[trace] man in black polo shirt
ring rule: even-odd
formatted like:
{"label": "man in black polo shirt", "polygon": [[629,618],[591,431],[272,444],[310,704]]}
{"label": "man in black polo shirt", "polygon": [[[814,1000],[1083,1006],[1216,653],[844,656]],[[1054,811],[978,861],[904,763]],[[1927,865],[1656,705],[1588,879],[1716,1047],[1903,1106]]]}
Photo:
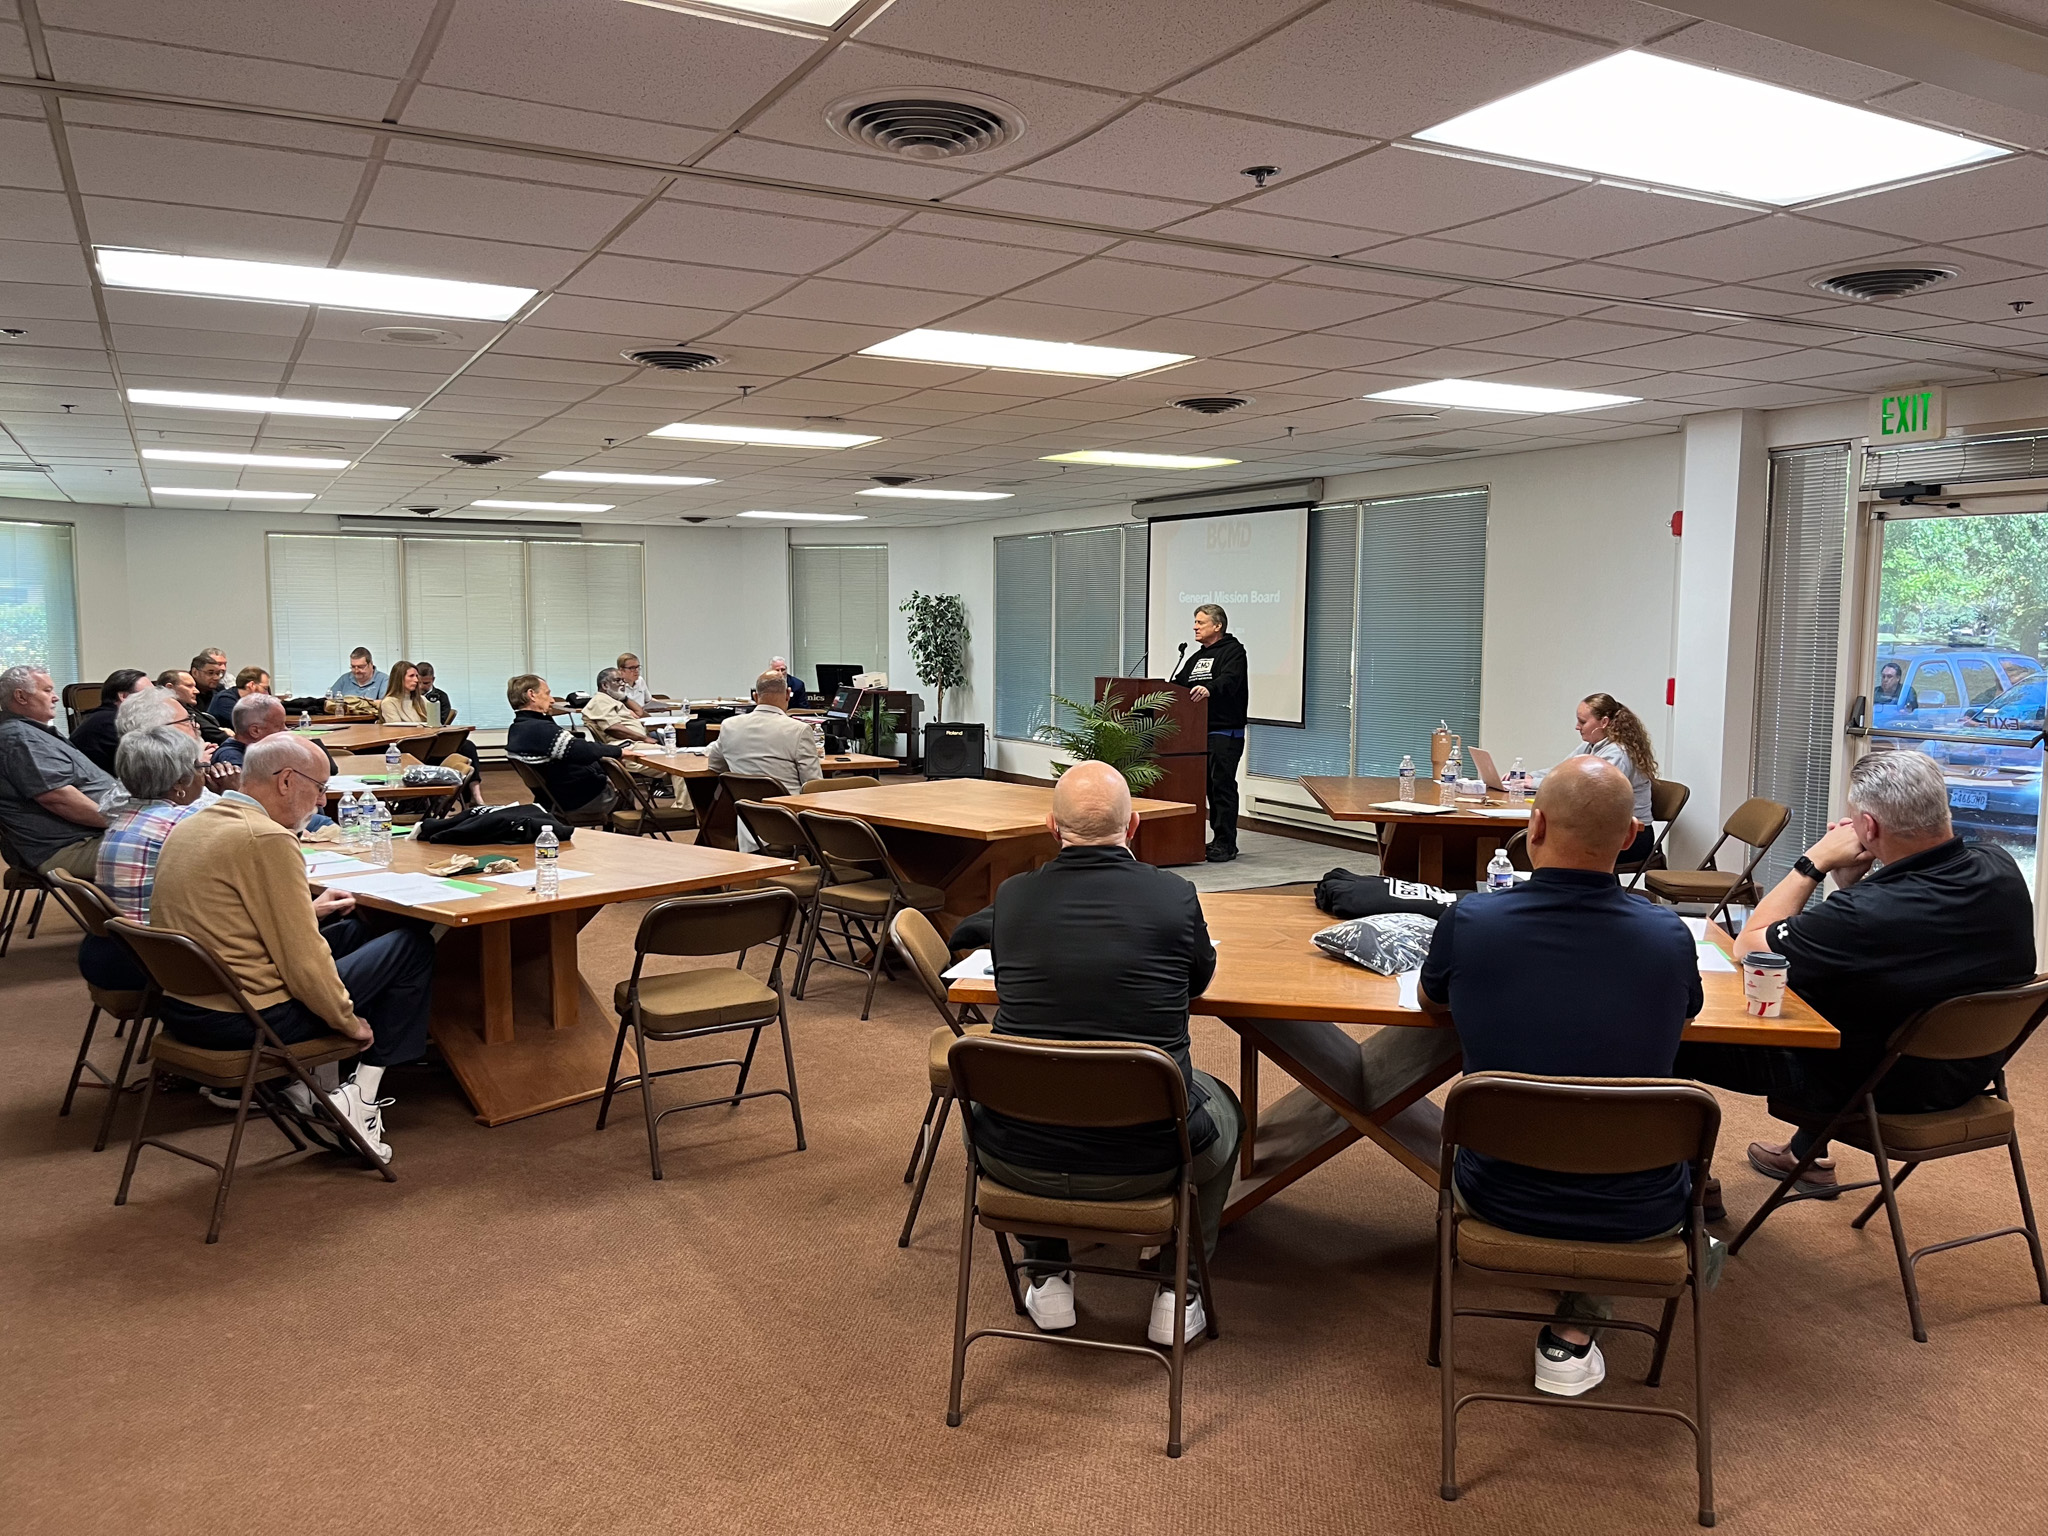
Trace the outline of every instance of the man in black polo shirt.
{"label": "man in black polo shirt", "polygon": [[[1464,897],[1440,918],[1417,990],[1424,1009],[1453,1014],[1467,1072],[1506,1071],[1550,1076],[1670,1077],[1685,1022],[1704,1005],[1694,941],[1677,915],[1622,890],[1611,873],[1618,854],[1636,837],[1632,789],[1626,776],[1601,758],[1579,755],[1551,770],[1538,793],[1527,833],[1532,879],[1508,892]],[[1509,1231],[1552,1238],[1628,1243],[1670,1233],[1682,1223],[1690,1188],[1685,1164],[1633,1175],[1595,1176],[1551,1173],[1460,1151],[1454,1195],[1478,1219]],[[1534,1386],[1552,1395],[1579,1396],[1604,1380],[1604,1360],[1587,1327],[1546,1325],[1537,1337]],[[1559,1316],[1595,1320],[1612,1316],[1611,1298],[1573,1293],[1561,1296]]]}
{"label": "man in black polo shirt", "polygon": [[617,797],[599,764],[602,759],[623,757],[622,746],[596,744],[565,729],[553,718],[554,700],[546,680],[528,673],[508,680],[508,701],[516,712],[506,740],[507,756],[538,771],[558,809],[564,815],[599,815],[612,809]]}
{"label": "man in black polo shirt", "polygon": [[[2003,849],[1965,843],[1953,833],[1943,772],[1931,758],[1917,751],[1868,753],[1851,769],[1847,818],[1831,827],[1757,907],[1735,943],[1738,956],[1765,949],[1788,957],[1788,986],[1842,1033],[1835,1051],[1695,1044],[1680,1052],[1679,1072],[1825,1119],[1841,1108],[1883,1058],[1889,1038],[1903,1022],[1946,998],[2028,982],[2035,971],[2032,906],[2021,871]],[[1956,1061],[1901,1059],[1875,1093],[1880,1113],[1915,1113],[1954,1109],[1983,1092],[2002,1060],[1994,1056]],[[1752,1166],[1774,1180],[1783,1179],[1814,1144],[1813,1135],[1798,1130],[1787,1145],[1753,1142],[1747,1151]],[[1829,1197],[1839,1184],[1832,1161],[1823,1157],[1810,1168],[1799,1189]],[[1807,905],[1830,874],[1837,889],[1824,902]]]}
{"label": "man in black polo shirt", "polygon": [[1227,631],[1227,613],[1219,604],[1204,603],[1195,609],[1193,631],[1199,648],[1178,667],[1169,681],[1189,686],[1192,698],[1207,702],[1207,770],[1206,791],[1211,829],[1208,862],[1227,862],[1237,858],[1238,768],[1244,752],[1248,705],[1248,658],[1244,645]]}

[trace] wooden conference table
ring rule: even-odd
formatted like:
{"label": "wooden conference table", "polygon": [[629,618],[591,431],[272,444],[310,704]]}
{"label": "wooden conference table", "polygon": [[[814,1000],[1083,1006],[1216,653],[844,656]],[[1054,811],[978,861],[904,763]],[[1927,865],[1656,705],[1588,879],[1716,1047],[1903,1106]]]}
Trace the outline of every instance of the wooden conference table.
{"label": "wooden conference table", "polygon": [[[1241,1037],[1239,1094],[1246,1113],[1238,1174],[1226,1203],[1224,1222],[1233,1222],[1358,1140],[1372,1140],[1434,1189],[1439,1159],[1441,1110],[1426,1097],[1461,1070],[1460,1044],[1445,1018],[1400,1006],[1398,980],[1337,959],[1314,947],[1311,935],[1332,923],[1306,893],[1226,892],[1202,895],[1204,918],[1218,946],[1216,974],[1190,1012],[1218,1017]],[[1684,1030],[1687,1041],[1837,1048],[1838,1032],[1789,991],[1780,1019],[1757,1019],[1745,1015],[1739,971],[1702,973],[1705,1008]],[[1261,1055],[1273,1060],[1300,1085],[1262,1114],[1258,1104],[1258,1069]],[[998,1000],[992,979],[954,981],[948,998],[990,1009]],[[1711,939],[1726,952],[1727,936],[1710,928]],[[1384,1026],[1361,1038],[1350,1031],[1360,1026]]]}
{"label": "wooden conference table", "polygon": [[[1494,851],[1527,825],[1527,808],[1511,809],[1503,792],[1487,791],[1484,796],[1453,799],[1450,811],[1403,811],[1386,808],[1399,801],[1399,779],[1302,776],[1298,782],[1336,822],[1374,822],[1382,873],[1392,878],[1409,879],[1451,889],[1468,890],[1483,886],[1485,869]],[[1433,808],[1445,800],[1437,782],[1418,778],[1413,805]]]}
{"label": "wooden conference table", "polygon": [[[577,966],[577,934],[607,905],[752,882],[796,867],[789,861],[579,828],[560,848],[561,882],[557,899],[542,903],[531,889],[497,884],[475,875],[452,877],[448,894],[388,895],[357,889],[357,904],[449,926],[436,954],[432,1033],[484,1125],[496,1125],[597,1096],[603,1089],[618,1022],[608,997],[596,994]],[[459,853],[510,856],[531,879],[535,853],[530,845],[462,847],[395,839],[388,874],[419,874]],[[353,888],[363,873],[324,877],[310,865],[311,883]],[[339,856],[340,848],[306,848]]]}
{"label": "wooden conference table", "polygon": [[[293,726],[293,733],[317,741],[333,755],[372,751],[381,752],[391,743],[435,737],[444,728],[423,726],[394,726],[375,721],[332,727],[315,726],[305,730]],[[462,727],[446,727],[451,730]]]}
{"label": "wooden conference table", "polygon": [[[399,781],[405,769],[422,765],[422,760],[409,753],[402,753],[398,770],[393,774],[382,754],[333,757],[334,777],[364,779],[372,794],[381,799],[394,799],[446,796],[455,786],[406,786]],[[333,787],[331,778],[326,794],[329,802],[337,801],[347,790]],[[392,775],[385,783],[386,774]]]}
{"label": "wooden conference table", "polygon": [[[944,889],[946,905],[932,920],[947,935],[958,921],[992,903],[998,886],[1011,875],[1034,869],[1057,855],[1059,845],[1046,826],[1052,795],[1051,787],[977,779],[900,783],[775,798],[766,802],[790,809],[851,817],[872,825],[908,879]],[[1132,851],[1149,863],[1145,824],[1196,813],[1192,805],[1146,799],[1132,800],[1142,823]]]}

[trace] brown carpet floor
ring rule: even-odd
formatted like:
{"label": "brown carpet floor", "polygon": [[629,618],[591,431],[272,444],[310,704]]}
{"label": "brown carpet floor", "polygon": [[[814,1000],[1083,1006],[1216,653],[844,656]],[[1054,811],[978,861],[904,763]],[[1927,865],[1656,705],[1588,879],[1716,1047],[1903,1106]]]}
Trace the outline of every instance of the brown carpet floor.
{"label": "brown carpet floor", "polygon": [[[669,1120],[666,1182],[652,1183],[636,1110],[601,1135],[587,1106],[485,1131],[438,1067],[392,1073],[396,1186],[319,1153],[247,1169],[218,1246],[202,1244],[211,1174],[160,1153],[146,1154],[130,1205],[112,1207],[122,1151],[90,1152],[98,1094],[63,1121],[54,1113],[86,1008],[61,919],[0,961],[0,1198],[5,1283],[0,1314],[0,1529],[26,1533],[997,1531],[1633,1532],[1692,1524],[1691,1445],[1675,1424],[1479,1405],[1465,1416],[1462,1501],[1437,1499],[1437,1375],[1423,1364],[1433,1208],[1428,1191],[1369,1144],[1355,1147],[1225,1234],[1216,1270],[1222,1338],[1192,1352],[1184,1458],[1164,1457],[1164,1374],[1142,1361],[986,1341],[970,1356],[964,1425],[943,1424],[961,1168],[956,1142],[944,1152],[914,1247],[898,1250],[903,1165],[922,1104],[930,1006],[905,985],[884,986],[871,1022],[858,1021],[859,979],[824,971],[793,1018],[811,1149],[799,1155],[777,1100]],[[1884,1224],[1852,1234],[1846,1204],[1800,1206],[1775,1219],[1711,1300],[1721,1524],[1770,1533],[2028,1532],[2048,1527],[2042,1382],[2048,1323],[2017,1240],[1935,1257],[1924,1268],[1933,1342],[1912,1343]],[[2014,1193],[2002,1158],[1980,1156],[1926,1169],[1905,1193],[1917,1241],[2012,1221]],[[1527,1384],[1531,1329],[1472,1322],[1462,1350],[1472,1383]],[[1082,1277],[1083,1329],[1138,1339],[1149,1297],[1137,1286]],[[608,911],[582,937],[583,966],[602,994],[627,970],[636,908]],[[1766,1188],[1740,1161],[1742,1143],[1768,1126],[1752,1104],[1730,1100],[1722,1172],[1739,1217]],[[2048,1148],[2048,1048],[2013,1074],[2025,1133]],[[989,1239],[982,1239],[973,1318],[1010,1322]],[[1646,1344],[1621,1338],[1604,1394],[1641,1396]],[[1201,1020],[1196,1059],[1234,1082],[1235,1038]],[[1690,1391],[1691,1349],[1681,1341],[1659,1398],[1683,1405]],[[194,1125],[226,1120],[188,1097],[171,1103]]]}

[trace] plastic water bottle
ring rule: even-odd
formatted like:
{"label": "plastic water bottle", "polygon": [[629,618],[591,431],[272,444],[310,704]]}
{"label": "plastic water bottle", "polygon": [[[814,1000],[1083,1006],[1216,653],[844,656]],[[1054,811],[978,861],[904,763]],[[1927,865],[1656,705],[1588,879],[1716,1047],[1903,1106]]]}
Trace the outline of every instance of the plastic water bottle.
{"label": "plastic water bottle", "polygon": [[1412,755],[1404,755],[1398,770],[1399,792],[1399,799],[1403,801],[1413,801],[1416,796],[1416,787],[1417,771]]}
{"label": "plastic water bottle", "polygon": [[673,751],[677,743],[675,728],[672,724],[665,724],[658,728],[658,738],[660,743],[666,750]]}
{"label": "plastic water bottle", "polygon": [[392,818],[389,806],[380,798],[371,796],[367,813],[368,843],[367,861],[380,866],[388,867],[392,859]]}
{"label": "plastic water bottle", "polygon": [[1524,807],[1527,802],[1527,776],[1521,757],[1516,757],[1505,779],[1504,783],[1507,794],[1507,802],[1510,807]]}
{"label": "plastic water bottle", "polygon": [[1456,796],[1456,787],[1459,769],[1458,755],[1454,752],[1446,757],[1439,781],[1439,803],[1447,806],[1452,804]]}
{"label": "plastic water bottle", "polygon": [[534,888],[537,899],[553,901],[559,894],[559,843],[552,826],[544,826],[535,844],[535,875]]}
{"label": "plastic water bottle", "polygon": [[363,840],[362,806],[354,791],[345,791],[337,807],[336,819],[342,830],[342,840],[345,846],[358,847]]}
{"label": "plastic water bottle", "polygon": [[395,773],[402,770],[402,755],[397,741],[388,744],[384,756],[384,761],[387,772]]}
{"label": "plastic water bottle", "polygon": [[1515,883],[1513,867],[1504,849],[1497,847],[1486,869],[1486,888],[1489,893],[1511,889]]}
{"label": "plastic water bottle", "polygon": [[307,731],[311,726],[311,719],[309,711],[302,709],[298,723],[298,730]]}

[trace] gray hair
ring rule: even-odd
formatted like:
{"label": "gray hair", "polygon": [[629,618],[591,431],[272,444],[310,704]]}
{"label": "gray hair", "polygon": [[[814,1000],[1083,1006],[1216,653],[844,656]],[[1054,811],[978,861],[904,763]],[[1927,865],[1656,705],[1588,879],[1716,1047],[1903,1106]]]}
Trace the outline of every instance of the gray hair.
{"label": "gray hair", "polygon": [[[274,780],[290,769],[310,775],[315,771],[311,757],[320,750],[310,743],[288,733],[277,733],[248,746],[243,758],[243,776],[245,780]],[[324,782],[326,776],[324,760],[319,771]]]}
{"label": "gray hair", "polygon": [[232,728],[236,737],[267,735],[282,727],[285,717],[283,702],[271,694],[248,694],[238,700],[232,708]]}
{"label": "gray hair", "polygon": [[619,670],[616,666],[601,669],[596,675],[595,686],[600,693],[615,698],[621,697],[626,689]]}
{"label": "gray hair", "polygon": [[177,712],[184,707],[170,692],[152,687],[124,698],[117,708],[115,720],[118,737],[129,733],[173,725]]}
{"label": "gray hair", "polygon": [[19,664],[0,671],[0,709],[10,708],[17,694],[35,691],[37,678],[50,676],[47,668],[31,664]]}
{"label": "gray hair", "polygon": [[1912,837],[1950,830],[1950,815],[1947,785],[1940,766],[1923,751],[1904,750],[1869,753],[1856,762],[1851,772],[1847,801],[1852,810],[1872,815],[1886,832],[1899,836]]}
{"label": "gray hair", "polygon": [[133,798],[142,801],[165,800],[200,771],[201,743],[191,734],[166,724],[139,728],[122,735],[115,756],[116,775]]}
{"label": "gray hair", "polygon": [[1228,617],[1224,608],[1214,603],[1205,603],[1196,607],[1195,614],[1199,616],[1205,615],[1222,630],[1228,632]]}

